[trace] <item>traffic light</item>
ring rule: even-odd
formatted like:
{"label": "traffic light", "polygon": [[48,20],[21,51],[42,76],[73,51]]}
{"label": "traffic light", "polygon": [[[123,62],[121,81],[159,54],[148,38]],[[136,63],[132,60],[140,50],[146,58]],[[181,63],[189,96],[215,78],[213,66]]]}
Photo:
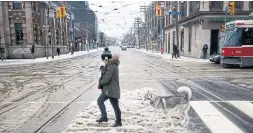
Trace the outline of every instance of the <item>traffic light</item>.
{"label": "traffic light", "polygon": [[225,24],[224,24],[220,26],[221,28],[221,32],[225,32],[226,31],[225,26]]}
{"label": "traffic light", "polygon": [[56,18],[61,18],[61,13],[60,8],[57,8],[56,13]]}
{"label": "traffic light", "polygon": [[234,15],[235,13],[235,3],[236,2],[233,1],[229,2],[229,9],[230,15]]}
{"label": "traffic light", "polygon": [[61,14],[60,12],[62,18],[64,18],[66,15],[66,9],[63,5],[62,7],[61,5],[60,10]]}
{"label": "traffic light", "polygon": [[156,5],[156,16],[162,16],[162,10],[160,6],[161,5]]}

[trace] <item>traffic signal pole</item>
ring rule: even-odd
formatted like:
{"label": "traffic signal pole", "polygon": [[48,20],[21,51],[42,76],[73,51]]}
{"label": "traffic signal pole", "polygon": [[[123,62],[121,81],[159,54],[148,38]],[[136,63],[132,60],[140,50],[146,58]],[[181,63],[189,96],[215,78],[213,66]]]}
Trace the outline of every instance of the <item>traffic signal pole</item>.
{"label": "traffic signal pole", "polygon": [[228,5],[225,9],[225,38],[226,36],[226,28],[227,30],[226,26],[227,20],[228,9]]}
{"label": "traffic signal pole", "polygon": [[46,15],[45,20],[45,27],[44,25],[45,31],[45,41],[46,45],[45,43],[46,49],[46,56],[48,60],[48,29],[47,24],[48,26],[48,20],[47,19],[48,15],[46,11],[45,13],[45,17]]}

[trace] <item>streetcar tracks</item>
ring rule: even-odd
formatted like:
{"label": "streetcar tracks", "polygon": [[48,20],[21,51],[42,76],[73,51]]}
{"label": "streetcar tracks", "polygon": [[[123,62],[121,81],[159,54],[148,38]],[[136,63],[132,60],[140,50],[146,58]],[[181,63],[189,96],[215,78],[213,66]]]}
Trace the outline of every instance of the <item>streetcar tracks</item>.
{"label": "streetcar tracks", "polygon": [[[26,101],[23,100],[28,100],[29,98],[30,97],[36,94],[44,92],[49,92],[47,91],[58,86],[59,87],[64,87],[64,85],[80,77],[90,74],[90,72],[95,71],[94,64],[93,67],[89,67],[92,65],[92,62],[91,61],[84,65],[82,64],[84,63],[79,63],[80,66],[84,66],[84,68],[88,68],[93,70],[87,70],[86,73],[83,73],[77,72],[67,76],[67,77],[60,78],[59,80],[54,80],[53,82],[49,83],[49,79],[48,79],[41,75],[39,75],[39,78],[35,78],[37,79],[32,81],[35,82],[39,81],[43,79],[47,82],[47,86],[36,88],[36,90],[35,91],[31,91],[25,94],[19,98],[15,99],[16,100],[12,100],[9,102],[5,102],[6,103],[1,105],[0,114],[1,115],[21,105]],[[74,62],[70,63],[71,62],[64,62],[64,65],[67,64],[71,66],[66,69],[66,67],[62,67],[62,70],[68,71],[70,69],[74,69],[72,68],[76,66],[76,65]],[[43,65],[42,68],[36,68],[39,69],[43,69],[44,67]],[[22,84],[23,87],[26,84]],[[51,66],[47,66],[47,68],[49,67]],[[3,102],[1,102],[1,103],[5,103]]]}
{"label": "streetcar tracks", "polygon": [[59,111],[50,118],[36,130],[35,129],[34,133],[38,133],[42,131],[44,129],[54,120],[64,112],[71,104],[75,103],[75,101],[89,90],[93,88],[92,87],[97,83],[94,81],[86,88],[88,89],[86,89],[80,94],[71,101]]}

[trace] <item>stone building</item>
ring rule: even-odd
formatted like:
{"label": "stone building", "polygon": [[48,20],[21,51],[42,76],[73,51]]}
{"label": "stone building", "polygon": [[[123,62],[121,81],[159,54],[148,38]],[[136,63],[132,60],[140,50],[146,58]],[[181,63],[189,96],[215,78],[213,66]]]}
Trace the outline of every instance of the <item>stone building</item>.
{"label": "stone building", "polygon": [[[30,48],[35,44],[35,53],[36,57],[44,57],[52,54],[52,49],[54,50],[54,54],[56,54],[56,48],[60,47],[63,54],[68,52],[68,45],[69,45],[68,41],[70,32],[68,27],[69,25],[69,17],[62,20],[53,19],[54,15],[50,17],[51,12],[56,12],[56,6],[50,2],[28,1],[2,1],[0,5],[0,18],[3,22],[3,24],[0,28],[1,42],[1,47],[4,47],[6,52],[5,53],[6,57],[10,59],[13,58],[18,59],[31,58],[31,53]],[[54,45],[53,49],[51,44],[55,44]],[[55,20],[55,27],[54,24],[54,20]]]}
{"label": "stone building", "polygon": [[158,45],[159,47],[158,42],[158,25],[159,23],[155,13],[155,5],[159,3],[156,1],[152,1],[148,6],[147,10],[146,8],[144,15],[145,15],[144,19],[145,17],[145,24],[149,30],[150,31],[147,31],[148,44],[149,44],[148,46],[150,49],[152,45],[155,49],[159,50]]}
{"label": "stone building", "polygon": [[[220,30],[220,26],[224,23],[225,13],[225,9],[229,2],[230,1],[181,1],[180,3],[176,3],[171,1],[166,1],[166,7],[167,11],[180,11],[184,13],[179,16],[178,22],[179,26],[179,44],[177,44],[182,55],[189,56],[197,58],[201,58],[203,54],[202,51],[203,45],[206,44],[208,45],[208,56],[215,53],[219,53],[221,42],[219,39],[224,34]],[[176,44],[176,38],[175,15],[165,15],[165,39],[164,44],[165,52],[172,53],[173,48],[172,47],[173,43]],[[253,2],[249,1],[235,1],[236,10],[236,14],[232,16],[228,15],[228,21],[242,19],[249,19],[249,15],[253,8]],[[177,4],[179,6],[173,6]]]}
{"label": "stone building", "polygon": [[[93,46],[93,42],[98,40],[99,36],[98,29],[98,22],[97,17],[94,11],[89,8],[89,2],[87,1],[67,1],[69,2],[65,2],[69,5],[71,5],[72,9],[73,12],[75,16],[75,21],[74,19],[75,26],[80,30],[76,32],[76,37],[81,38],[81,39],[85,44],[87,35],[88,35],[88,41],[91,49]],[[76,49],[83,49],[79,47],[79,45],[75,45],[77,46]],[[88,34],[85,33],[87,32]],[[86,30],[87,29],[89,30]]]}

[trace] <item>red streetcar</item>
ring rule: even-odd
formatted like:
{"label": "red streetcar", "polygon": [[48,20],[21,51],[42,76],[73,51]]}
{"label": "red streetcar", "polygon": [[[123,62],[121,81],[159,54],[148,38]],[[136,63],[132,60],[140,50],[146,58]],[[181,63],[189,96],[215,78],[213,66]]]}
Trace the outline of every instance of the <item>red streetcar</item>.
{"label": "red streetcar", "polygon": [[226,34],[224,42],[222,49],[222,53],[221,60],[220,64],[223,66],[235,66],[237,65],[241,67],[249,67],[253,66],[253,20],[235,20],[237,21],[232,21],[227,23],[226,26]]}

